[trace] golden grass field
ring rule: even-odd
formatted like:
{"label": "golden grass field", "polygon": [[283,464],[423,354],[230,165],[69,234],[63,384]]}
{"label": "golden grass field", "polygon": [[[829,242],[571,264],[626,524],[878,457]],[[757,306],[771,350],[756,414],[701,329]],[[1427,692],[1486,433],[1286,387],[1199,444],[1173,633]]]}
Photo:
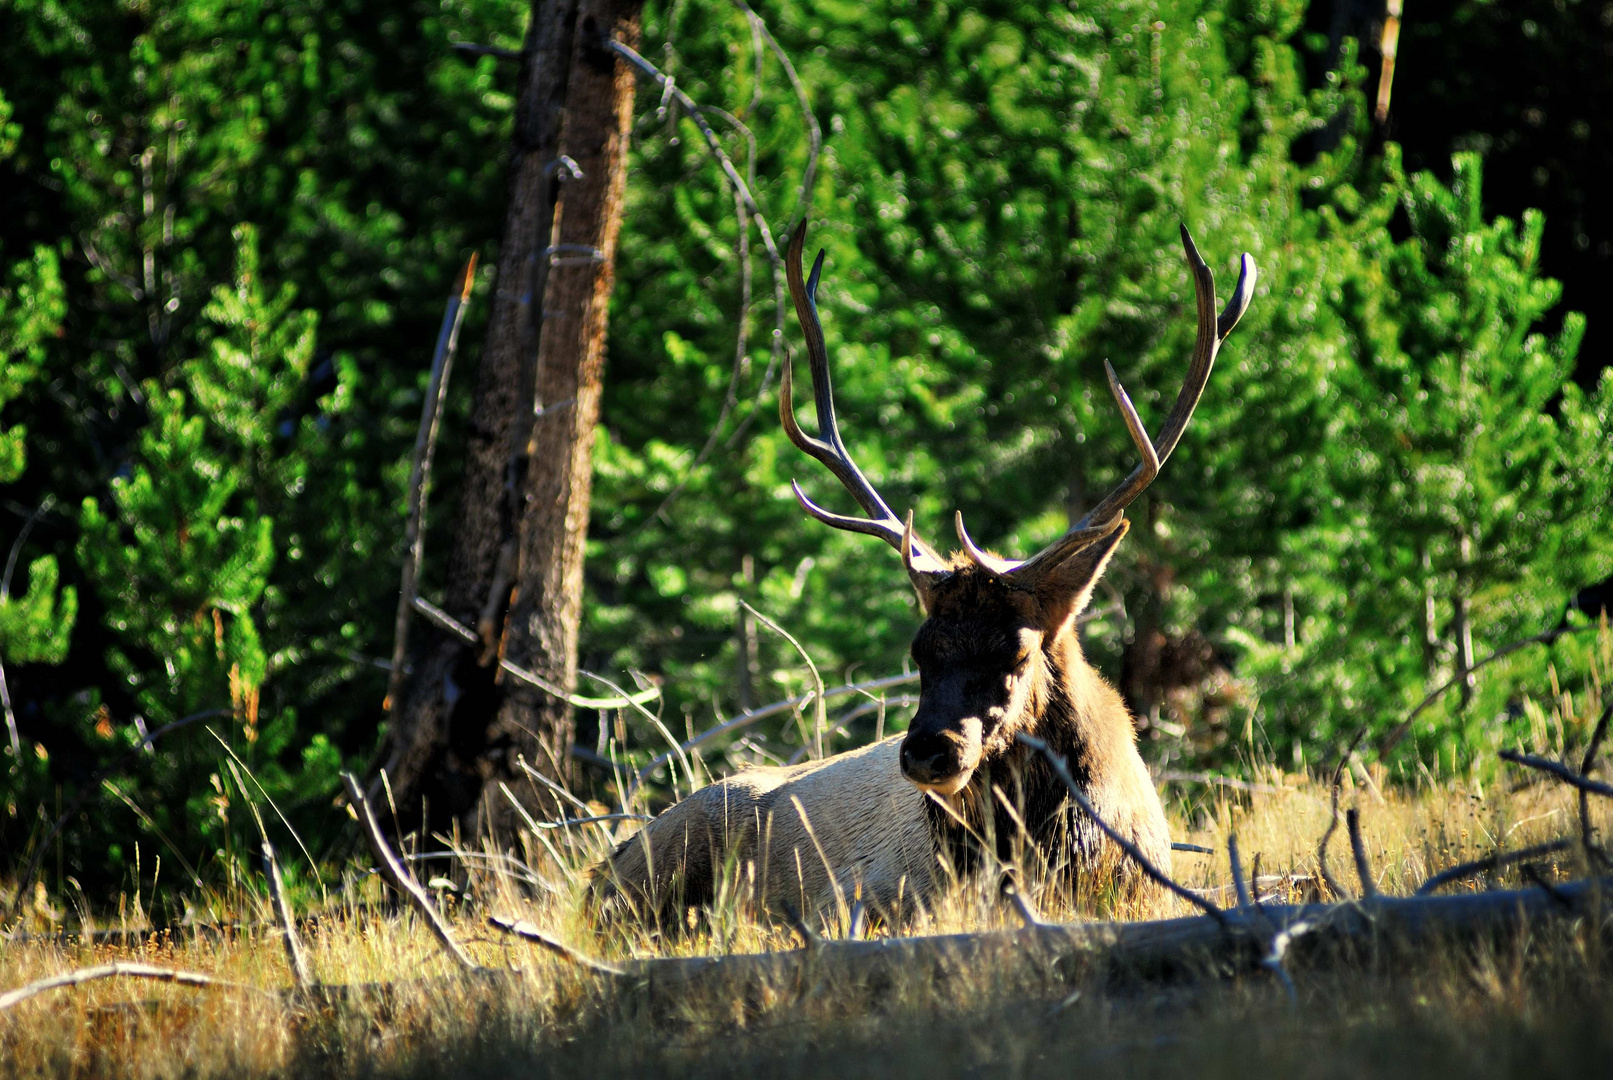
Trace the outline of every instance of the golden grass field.
{"label": "golden grass field", "polygon": [[[647,939],[596,941],[578,917],[577,882],[601,839],[534,853],[534,865],[569,882],[566,889],[538,900],[520,896],[498,875],[469,869],[473,901],[448,905],[457,936],[482,965],[521,971],[495,980],[461,976],[415,916],[384,904],[380,883],[350,873],[346,889],[303,890],[301,908],[335,912],[304,930],[316,980],[360,986],[338,1001],[296,1002],[282,944],[257,881],[196,900],[218,921],[251,924],[244,930],[129,946],[83,943],[71,917],[59,937],[38,913],[32,935],[0,949],[0,991],[78,967],[125,960],[203,972],[241,986],[196,988],[132,979],[109,979],[38,995],[0,1014],[0,1076],[169,1077],[667,1075],[913,1076],[1240,1075],[1255,1070],[1302,1076],[1602,1075],[1613,1060],[1613,914],[1554,923],[1506,938],[1410,952],[1387,940],[1345,954],[1294,958],[1297,1003],[1266,973],[1152,979],[1119,977],[1098,965],[1005,965],[899,980],[876,991],[826,972],[813,985],[736,999],[709,995],[656,1003],[486,927],[486,914],[513,914],[603,958],[796,949],[792,933],[717,914],[708,930],[667,949]],[[1359,807],[1370,860],[1385,893],[1410,893],[1429,873],[1458,862],[1579,832],[1577,799],[1560,785],[1539,782],[1513,790],[1431,778],[1407,788],[1360,786],[1346,772],[1342,803]],[[1325,782],[1272,772],[1256,792],[1172,785],[1175,836],[1220,853],[1176,855],[1176,877],[1191,887],[1229,886],[1226,837],[1236,833],[1248,869],[1258,857],[1260,874],[1316,875],[1316,845],[1332,813]],[[1014,910],[983,889],[964,889],[907,934],[1019,926]],[[1547,878],[1584,877],[1583,855],[1573,848],[1535,864]],[[1148,910],[1049,912],[1059,918],[1188,915],[1175,899]],[[1339,882],[1356,887],[1348,844],[1341,828],[1330,845],[1330,863]],[[138,928],[140,905],[130,897],[117,918],[94,924],[103,931]],[[1504,870],[1457,886],[1469,890],[1522,882]],[[1266,892],[1314,891],[1314,882]]]}

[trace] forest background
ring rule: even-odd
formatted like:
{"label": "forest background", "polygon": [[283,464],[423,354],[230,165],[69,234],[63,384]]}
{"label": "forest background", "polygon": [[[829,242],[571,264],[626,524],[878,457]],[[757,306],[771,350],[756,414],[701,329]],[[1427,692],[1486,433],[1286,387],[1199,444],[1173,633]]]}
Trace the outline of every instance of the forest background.
{"label": "forest background", "polygon": [[[677,0],[645,7],[643,51],[703,107],[779,238],[804,215],[829,255],[822,304],[852,451],[888,499],[939,538],[961,507],[982,544],[1033,551],[1134,464],[1101,370],[1111,359],[1146,419],[1158,424],[1191,347],[1190,290],[1175,231],[1185,221],[1224,285],[1239,251],[1253,253],[1262,281],[1179,451],[1140,507],[1084,640],[1138,713],[1145,756],[1160,769],[1306,768],[1361,732],[1393,776],[1485,770],[1495,747],[1536,738],[1564,694],[1589,698],[1561,715],[1593,715],[1586,635],[1564,632],[1463,675],[1509,644],[1594,619],[1594,584],[1613,570],[1613,334],[1599,318],[1613,265],[1613,221],[1595,186],[1613,156],[1613,3],[1418,0],[1406,15],[1385,116],[1377,5],[1283,0],[937,4],[881,0],[757,5]],[[409,463],[442,305],[468,255],[480,253],[431,501],[422,596],[441,589],[469,398],[503,222],[514,66],[530,10],[518,0],[79,3],[0,2],[0,542],[0,652],[7,692],[0,877],[38,845],[63,808],[88,795],[44,861],[47,886],[105,895],[155,879],[158,855],[199,881],[231,873],[255,837],[225,757],[232,754],[318,851],[338,833],[339,771],[368,769],[382,744]],[[779,362],[799,330],[778,308],[775,269],[684,110],[646,83],[636,105],[588,544],[581,666],[626,686],[636,672],[662,686],[661,721],[677,738],[814,685],[796,647],[748,614],[747,603],[798,638],[826,681],[900,673],[918,613],[894,560],[800,515],[790,478],[831,504],[836,493],[784,439],[776,417]],[[579,712],[581,750],[641,765],[667,744],[645,716]],[[707,751],[714,768],[795,755],[802,729],[787,712]],[[903,725],[894,701],[850,703],[841,748]],[[148,733],[202,712],[215,714],[131,755]],[[801,99],[763,30],[799,72]]]}

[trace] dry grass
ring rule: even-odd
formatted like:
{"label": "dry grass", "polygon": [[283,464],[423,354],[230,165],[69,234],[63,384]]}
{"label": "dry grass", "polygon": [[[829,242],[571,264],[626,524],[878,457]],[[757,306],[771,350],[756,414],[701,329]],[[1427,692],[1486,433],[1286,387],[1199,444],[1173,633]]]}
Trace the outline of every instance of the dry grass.
{"label": "dry grass", "polygon": [[[0,1076],[398,1076],[692,1073],[715,1075],[1068,1075],[1074,1070],[1131,1075],[1228,1075],[1266,1066],[1301,1075],[1422,1075],[1437,1069],[1486,1076],[1582,1072],[1613,1049],[1609,920],[1589,920],[1523,937],[1406,956],[1389,941],[1349,956],[1299,959],[1297,1007],[1264,975],[1202,977],[1163,983],[1118,977],[1098,964],[965,970],[870,990],[832,979],[746,999],[649,1002],[485,927],[486,913],[514,913],[589,951],[638,956],[795,948],[790,932],[718,913],[707,930],[671,944],[640,939],[596,942],[578,921],[574,883],[556,895],[522,896],[501,876],[471,868],[472,903],[454,919],[457,934],[481,964],[522,972],[490,981],[463,978],[414,917],[387,910],[373,878],[350,886],[351,906],[307,932],[307,946],[317,980],[360,986],[340,1001],[314,1005],[227,990],[113,979],[40,995],[0,1015]],[[1344,804],[1359,806],[1379,889],[1409,894],[1430,872],[1458,862],[1577,832],[1577,802],[1558,785],[1483,791],[1453,781],[1412,791],[1345,789]],[[1316,842],[1331,815],[1325,784],[1272,774],[1280,794],[1197,790],[1175,807],[1177,837],[1225,852],[1227,835],[1237,833],[1247,869],[1259,858],[1260,874],[1316,875]],[[276,932],[260,926],[228,935],[117,946],[46,937],[11,943],[0,954],[0,987],[9,988],[75,967],[123,959],[190,969],[255,986],[289,991],[292,980]],[[911,932],[928,933],[1017,925],[1017,917],[987,889],[961,889]],[[1219,887],[1230,883],[1226,856],[1177,855],[1176,872],[1190,886]],[[245,889],[207,901],[251,924],[271,921],[267,903]],[[1083,914],[1126,918],[1188,913],[1173,903],[1119,911],[1099,897]],[[1329,851],[1335,877],[1355,888],[1349,845],[1340,828]],[[1576,851],[1539,866],[1547,875],[1573,877],[1585,872]],[[555,881],[569,878],[540,847],[531,864]],[[569,864],[585,862],[590,846],[555,850]],[[1514,870],[1465,888],[1521,882]],[[1313,885],[1297,885],[1284,898],[1300,899]]]}

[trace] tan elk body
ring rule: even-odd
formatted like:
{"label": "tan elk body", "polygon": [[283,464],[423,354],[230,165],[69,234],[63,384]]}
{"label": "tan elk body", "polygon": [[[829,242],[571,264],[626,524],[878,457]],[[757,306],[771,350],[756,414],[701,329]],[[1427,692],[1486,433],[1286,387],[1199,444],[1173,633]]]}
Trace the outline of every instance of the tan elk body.
{"label": "tan elk body", "polygon": [[1118,693],[1085,661],[1074,626],[1127,527],[1122,511],[1151,482],[1185,430],[1222,342],[1250,302],[1255,273],[1247,254],[1227,309],[1216,316],[1213,279],[1184,227],[1182,237],[1197,296],[1198,334],[1189,373],[1158,439],[1152,440],[1110,368],[1110,386],[1143,460],[1124,482],[1055,542],[1027,561],[1009,560],[979,549],[956,516],[962,551],[944,559],[895,516],[849,456],[837,428],[826,348],[814,303],[823,255],[803,282],[804,224],[793,236],[786,259],[791,293],[806,339],[821,437],[808,437],[795,423],[788,363],[781,388],[781,416],[791,440],[840,479],[867,516],[836,515],[794,491],[808,514],[834,527],[879,536],[898,550],[927,617],[911,645],[921,680],[919,705],[906,733],[848,753],[795,766],[749,768],[689,795],[619,846],[591,883],[590,905],[599,919],[626,917],[675,926],[685,910],[710,905],[724,892],[746,907],[816,919],[843,918],[857,902],[893,921],[930,905],[951,880],[995,858],[1068,882],[1083,875],[1113,876],[1124,890],[1141,883],[1136,869],[1072,801],[1046,760],[1017,741],[1021,733],[1041,740],[1064,759],[1098,815],[1162,870],[1169,867],[1171,847],[1163,808],[1136,747],[1132,720]]}

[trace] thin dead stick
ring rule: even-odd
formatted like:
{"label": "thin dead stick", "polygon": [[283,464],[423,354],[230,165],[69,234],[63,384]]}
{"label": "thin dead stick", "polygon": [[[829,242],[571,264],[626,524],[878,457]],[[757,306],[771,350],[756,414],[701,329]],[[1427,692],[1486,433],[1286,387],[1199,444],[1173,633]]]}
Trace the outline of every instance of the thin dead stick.
{"label": "thin dead stick", "polygon": [[1017,883],[1010,881],[1003,886],[1003,892],[1008,898],[1022,921],[1027,928],[1033,928],[1046,925],[1046,921],[1041,916],[1032,902],[1018,887]]}
{"label": "thin dead stick", "polygon": [[526,774],[530,779],[538,782],[565,801],[581,810],[586,814],[591,812],[587,804],[581,800],[562,785],[546,776],[527,762],[522,755],[517,755],[517,768]]}
{"label": "thin dead stick", "polygon": [[589,672],[584,671],[579,673],[602,684],[616,693],[649,721],[677,755],[692,791],[698,782],[687,752],[682,749],[680,743],[666,726],[659,715],[651,712],[642,705],[634,703],[631,698],[623,688],[603,677]]}
{"label": "thin dead stick", "polygon": [[564,819],[557,821],[533,821],[536,828],[545,830],[564,829],[594,824],[621,821],[632,821],[645,822],[653,820],[653,815],[626,813],[613,813],[573,819]]}
{"label": "thin dead stick", "polygon": [[281,926],[287,958],[299,989],[307,991],[313,984],[306,956],[288,904],[280,871],[272,845],[265,840],[262,845],[262,858],[273,907]]}
{"label": "thin dead stick", "polygon": [[1070,796],[1110,840],[1118,846],[1148,877],[1206,913],[1224,926],[1227,921],[1226,914],[1220,907],[1181,885],[1157,868],[1134,844],[1111,827],[1097,812],[1070,774],[1066,760],[1042,740],[1020,732],[1016,737],[1019,742],[1042,754],[1066,788]]}
{"label": "thin dead stick", "polygon": [[[749,726],[763,719],[795,709],[812,699],[817,692],[807,694],[762,706],[724,721],[680,744],[683,750],[688,751],[712,739]],[[917,682],[919,678],[917,671],[882,678],[864,683],[849,684],[825,690],[822,696],[827,699]],[[633,785],[635,789],[658,769],[672,759],[673,755],[668,751],[654,758],[636,774]]]}
{"label": "thin dead stick", "polygon": [[1415,892],[1415,896],[1429,895],[1448,884],[1513,863],[1563,851],[1573,846],[1573,841],[1566,839],[1561,839],[1509,852],[1498,852],[1485,858],[1457,865],[1428,878]]}
{"label": "thin dead stick", "polygon": [[[1580,788],[1578,795],[1582,842],[1588,860],[1593,859],[1605,860],[1605,855],[1594,842],[1594,833],[1590,816],[1588,791]],[[1610,703],[1601,714],[1582,761],[1580,775],[1588,777],[1595,766],[1597,755],[1613,714],[1613,703]]]}
{"label": "thin dead stick", "polygon": [[[296,830],[252,771],[233,749],[210,725],[204,729],[218,742],[232,761],[253,785],[275,813],[301,851],[322,891],[324,884],[318,864]],[[269,842],[261,818],[238,776],[237,782],[252,809],[253,816],[257,820],[261,837],[264,843]]]}
{"label": "thin dead stick", "polygon": [[1347,827],[1355,864],[1362,891],[1362,896],[1368,898],[1375,896],[1378,892],[1371,870],[1360,828],[1359,810],[1353,807],[1346,811]]}
{"label": "thin dead stick", "polygon": [[[784,340],[785,298],[784,286],[785,278],[783,260],[772,231],[749,186],[739,173],[705,116],[702,108],[668,76],[661,72],[654,64],[625,44],[614,40],[605,40],[600,45],[621,57],[655,82],[666,96],[676,100],[685,110],[702,135],[708,151],[718,164],[735,194],[755,222],[770,264],[774,288],[774,322],[770,360],[757,395],[758,399],[767,391],[776,372]],[[738,427],[729,442],[730,447],[760,410],[754,410]],[[814,167],[817,160],[814,156],[809,163]],[[787,73],[794,68],[786,64]]]}
{"label": "thin dead stick", "polygon": [[255,994],[273,999],[278,996],[260,987],[219,979],[203,973],[159,967],[142,963],[116,962],[108,965],[79,969],[36,981],[0,995],[0,1011],[4,1011],[21,1002],[44,992],[80,985],[88,982],[117,977],[139,978],[174,983],[191,987],[228,989]]}
{"label": "thin dead stick", "polygon": [[749,187],[739,174],[730,157],[723,149],[716,133],[705,119],[701,107],[671,79],[665,75],[651,62],[624,43],[613,40],[604,40],[599,43],[602,48],[619,56],[648,76],[683,106],[701,133],[709,151],[717,161],[733,189],[741,195],[748,211],[756,223],[771,260],[777,268],[783,264],[773,234]]}
{"label": "thin dead stick", "polygon": [[825,686],[819,670],[802,644],[781,625],[741,599],[740,605],[767,627],[781,636],[792,645],[806,664],[812,676],[815,692],[813,704],[815,716],[813,744],[815,759],[823,759],[823,734],[827,723],[826,716]]}
{"label": "thin dead stick", "polygon": [[1212,855],[1215,853],[1213,848],[1193,844],[1184,842],[1173,842],[1171,846],[1172,850],[1207,855]]}
{"label": "thin dead stick", "polygon": [[378,861],[378,868],[385,879],[402,895],[413,903],[447,953],[466,971],[477,971],[480,967],[455,940],[442,916],[426,893],[388,847],[370,806],[356,777],[350,773],[343,773],[342,778],[349,800],[357,814],[360,825]]}
{"label": "thin dead stick", "polygon": [[[659,697],[661,692],[658,687],[652,687],[629,696],[616,698],[592,698],[569,693],[532,672],[506,660],[500,659],[500,667],[515,678],[554,697],[562,699],[578,708],[607,709],[641,705]],[[413,608],[434,624],[459,638],[467,644],[479,645],[480,640],[473,631],[431,602],[417,596],[413,601]]]}
{"label": "thin dead stick", "polygon": [[808,212],[822,143],[822,132],[811,106],[808,94],[790,58],[758,14],[743,0],[734,0],[735,6],[745,13],[754,31],[761,35],[779,62],[796,96],[803,121],[807,128],[809,141],[807,162],[803,170],[796,194],[796,222]]}
{"label": "thin dead stick", "polygon": [[1319,841],[1317,855],[1320,874],[1335,896],[1343,897],[1348,895],[1337,880],[1332,876],[1327,857],[1327,847],[1337,827],[1339,818],[1339,798],[1344,768],[1364,736],[1367,729],[1361,728],[1340,756],[1330,782],[1330,795],[1331,805],[1329,825]]}
{"label": "thin dead stick", "polygon": [[34,852],[17,883],[10,906],[5,914],[5,922],[15,916],[44,856],[50,848],[51,842],[80,809],[92,794],[99,790],[102,783],[106,778],[123,771],[148,747],[167,734],[206,719],[233,715],[234,709],[220,708],[189,715],[143,735],[139,741],[111,765],[93,774],[35,847]]}
{"label": "thin dead stick", "polygon": [[549,951],[575,965],[602,975],[622,977],[629,973],[624,969],[589,957],[542,932],[538,927],[528,921],[515,919],[505,916],[493,915],[488,918],[488,924],[501,931],[541,946]]}
{"label": "thin dead stick", "polygon": [[14,712],[3,662],[0,662],[0,709],[3,709],[11,753],[13,760],[19,759],[21,754],[20,735]]}
{"label": "thin dead stick", "polygon": [[1525,754],[1503,749],[1498,755],[1503,759],[1516,764],[1551,774],[1577,788],[1582,792],[1613,798],[1613,786],[1587,778],[1567,767],[1555,761],[1534,755]]}
{"label": "thin dead stick", "polygon": [[[1315,880],[1311,874],[1259,874],[1257,866],[1247,879],[1254,903],[1257,908],[1279,894],[1262,891],[1280,887],[1290,888]],[[1224,898],[1236,899],[1235,885],[1229,884],[1193,890],[1208,899],[1219,902]]]}
{"label": "thin dead stick", "polygon": [[411,463],[403,561],[394,629],[394,642],[384,710],[393,710],[404,678],[408,633],[423,553],[424,536],[422,526],[426,511],[427,496],[443,405],[456,352],[460,327],[467,307],[478,257],[474,252],[465,265],[445,309],[434,353]]}
{"label": "thin dead stick", "polygon": [[1228,856],[1238,908],[1242,912],[1246,912],[1254,904],[1244,876],[1236,835],[1228,834]]}
{"label": "thin dead stick", "polygon": [[1378,747],[1378,756],[1381,760],[1407,735],[1417,716],[1446,692],[1486,666],[1530,645],[1537,644],[1550,644],[1563,635],[1595,629],[1594,625],[1577,627],[1559,627],[1503,646],[1471,667],[1458,672],[1451,678],[1431,692],[1393,729],[1383,738]]}

